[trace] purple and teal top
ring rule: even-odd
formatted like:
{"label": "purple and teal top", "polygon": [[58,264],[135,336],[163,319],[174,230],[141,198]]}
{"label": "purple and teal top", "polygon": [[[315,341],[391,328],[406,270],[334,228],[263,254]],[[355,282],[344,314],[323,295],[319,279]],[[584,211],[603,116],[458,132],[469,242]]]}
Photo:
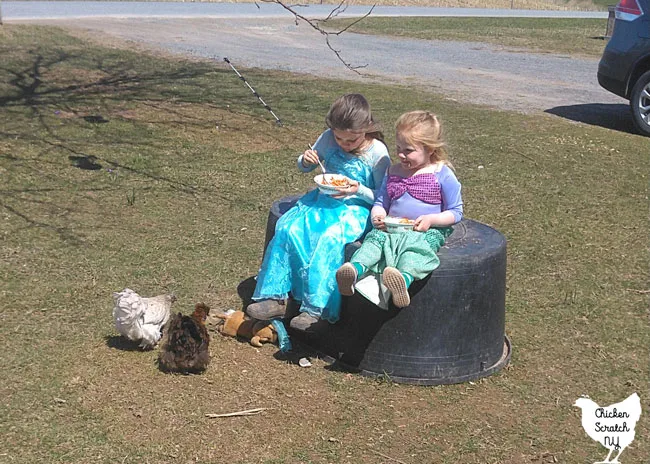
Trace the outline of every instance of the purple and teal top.
{"label": "purple and teal top", "polygon": [[452,211],[456,224],[463,218],[463,203],[461,193],[461,185],[454,173],[446,164],[441,169],[434,173],[426,172],[406,178],[390,174],[385,177],[381,187],[377,193],[375,199],[374,206],[382,206],[391,217],[403,217],[414,220],[421,215],[440,213],[444,211]]}

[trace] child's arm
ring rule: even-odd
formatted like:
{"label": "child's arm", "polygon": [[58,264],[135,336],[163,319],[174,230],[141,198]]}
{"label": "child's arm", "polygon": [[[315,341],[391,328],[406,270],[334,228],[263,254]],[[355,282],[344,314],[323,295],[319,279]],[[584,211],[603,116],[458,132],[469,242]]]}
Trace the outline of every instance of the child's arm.
{"label": "child's arm", "polygon": [[386,212],[389,211],[391,203],[390,198],[387,192],[387,183],[390,171],[389,169],[383,179],[380,188],[375,191],[375,196],[374,200],[373,207],[378,206],[382,207]]}
{"label": "child's arm", "polygon": [[450,226],[460,221],[463,216],[463,203],[461,193],[461,185],[453,172],[448,166],[444,166],[438,174],[438,180],[441,186],[442,198],[442,212],[434,214],[424,215],[416,219],[414,226],[414,230],[419,231],[425,231],[432,227],[443,227]]}
{"label": "child's arm", "polygon": [[326,142],[324,137],[325,133],[322,133],[313,145],[313,149],[309,149],[299,156],[297,160],[297,165],[299,170],[305,173],[310,172],[314,170],[318,164],[318,160],[321,159],[322,160],[318,153],[319,149],[322,153],[326,153]]}
{"label": "child's arm", "polygon": [[318,164],[312,164],[305,160],[305,156],[310,152],[315,153],[317,157],[317,151],[307,150],[302,154],[298,156],[297,162],[297,166],[300,171],[305,173],[313,171]]}
{"label": "child's arm", "polygon": [[387,182],[390,169],[389,169],[384,177],[380,188],[376,191],[375,200],[371,212],[371,219],[374,227],[381,230],[386,230],[384,220],[388,213],[387,212],[390,208],[391,201],[387,191]]}
{"label": "child's arm", "polygon": [[[373,181],[375,186],[380,186],[373,190],[364,185],[360,185],[356,194],[359,197],[369,204],[374,204],[377,195],[383,186],[385,177],[390,166],[390,159],[388,155],[387,149],[384,148],[381,155],[380,155],[372,170]],[[377,142],[383,147],[386,147],[381,142]]]}

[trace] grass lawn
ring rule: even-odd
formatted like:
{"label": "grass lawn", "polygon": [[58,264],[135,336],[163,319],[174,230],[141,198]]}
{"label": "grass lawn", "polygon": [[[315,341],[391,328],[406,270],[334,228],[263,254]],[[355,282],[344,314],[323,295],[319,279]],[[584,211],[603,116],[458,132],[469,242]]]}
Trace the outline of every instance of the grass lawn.
{"label": "grass lawn", "polygon": [[[520,48],[542,53],[556,53],[599,58],[606,44],[602,37],[606,33],[607,19],[523,18],[482,18],[460,17],[368,17],[351,27],[350,32],[395,36],[418,39],[435,40],[464,41],[493,44],[511,48]],[[327,22],[327,29],[332,30],[341,30],[354,21],[338,19]]]}
{"label": "grass lawn", "polygon": [[[523,115],[451,103],[440,96],[395,86],[368,85],[274,72],[239,69],[285,123],[281,128],[225,63],[190,62],[90,44],[54,28],[6,25],[0,28],[0,215],[1,339],[5,369],[0,387],[0,463],[186,463],[193,462],[274,463],[588,463],[605,458],[606,449],[586,436],[574,400],[586,393],[603,406],[617,402],[637,391],[645,407],[634,443],[621,455],[624,463],[642,462],[650,455],[647,387],[648,373],[648,138],[570,122],[550,115]],[[434,387],[409,386],[328,370],[320,359],[308,370],[274,357],[276,346],[258,348],[213,333],[211,367],[200,377],[163,374],[156,368],[157,351],[125,350],[111,322],[112,293],[128,286],[147,296],[172,290],[179,297],[174,309],[188,314],[198,300],[217,310],[241,308],[236,286],[259,268],[268,209],[272,200],[312,188],[311,177],[295,170],[295,157],[323,130],[325,113],[334,97],[353,91],[365,93],[384,127],[393,152],[392,124],[401,112],[419,108],[438,112],[446,127],[452,160],[462,184],[467,217],[492,225],[508,238],[507,332],[513,343],[512,363],[499,373],[476,382]],[[258,408],[269,408],[258,416],[211,419],[204,415]]]}

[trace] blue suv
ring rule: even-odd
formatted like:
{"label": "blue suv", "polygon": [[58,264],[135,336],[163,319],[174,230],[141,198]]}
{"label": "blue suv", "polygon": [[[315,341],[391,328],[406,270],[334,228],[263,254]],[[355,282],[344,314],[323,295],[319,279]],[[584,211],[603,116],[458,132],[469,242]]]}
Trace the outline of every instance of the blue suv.
{"label": "blue suv", "polygon": [[612,35],[605,48],[598,67],[598,81],[603,88],[617,95],[629,100],[635,126],[642,135],[650,136],[650,0],[622,0],[615,6],[615,21]]}

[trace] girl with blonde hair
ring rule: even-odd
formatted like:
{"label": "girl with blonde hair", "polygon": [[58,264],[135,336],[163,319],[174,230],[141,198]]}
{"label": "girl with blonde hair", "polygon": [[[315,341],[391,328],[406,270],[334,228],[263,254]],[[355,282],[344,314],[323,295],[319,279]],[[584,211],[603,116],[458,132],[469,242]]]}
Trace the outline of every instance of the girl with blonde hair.
{"label": "girl with blonde hair", "polygon": [[[338,269],[336,277],[340,294],[348,296],[353,295],[358,279],[370,274],[378,277],[378,282],[389,291],[394,305],[401,308],[411,304],[408,289],[412,281],[422,279],[439,266],[438,251],[452,231],[451,226],[462,219],[463,207],[460,184],[449,162],[442,134],[442,126],[437,116],[427,111],[412,111],[402,115],[396,122],[396,146],[399,162],[392,165],[377,196],[371,211],[372,222],[375,228],[367,235],[361,247],[350,260]],[[386,232],[386,216],[407,224],[412,224],[412,229],[401,229],[393,233]],[[358,286],[361,293],[367,296]]]}

